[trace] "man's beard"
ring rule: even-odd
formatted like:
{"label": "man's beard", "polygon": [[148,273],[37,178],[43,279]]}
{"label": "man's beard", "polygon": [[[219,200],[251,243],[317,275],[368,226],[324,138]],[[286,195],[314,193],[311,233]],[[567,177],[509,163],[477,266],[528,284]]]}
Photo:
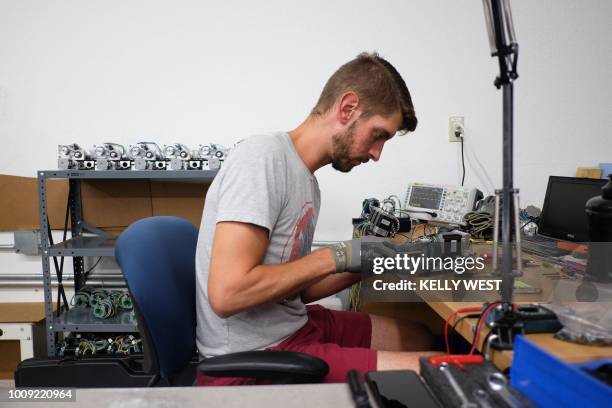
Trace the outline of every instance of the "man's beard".
{"label": "man's beard", "polygon": [[344,133],[337,133],[332,136],[332,167],[341,172],[348,172],[357,164],[353,164],[350,158],[350,150],[353,143],[354,130],[357,122],[356,120]]}

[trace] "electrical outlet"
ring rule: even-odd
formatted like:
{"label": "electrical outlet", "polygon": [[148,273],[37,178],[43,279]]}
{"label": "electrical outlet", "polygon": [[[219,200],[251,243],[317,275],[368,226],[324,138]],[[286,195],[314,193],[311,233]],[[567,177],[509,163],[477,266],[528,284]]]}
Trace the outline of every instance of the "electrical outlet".
{"label": "electrical outlet", "polygon": [[[449,116],[448,131],[449,136],[448,138],[449,142],[461,142],[461,138],[462,137],[465,137],[464,118],[463,116]],[[460,137],[456,136],[458,131],[462,136]]]}

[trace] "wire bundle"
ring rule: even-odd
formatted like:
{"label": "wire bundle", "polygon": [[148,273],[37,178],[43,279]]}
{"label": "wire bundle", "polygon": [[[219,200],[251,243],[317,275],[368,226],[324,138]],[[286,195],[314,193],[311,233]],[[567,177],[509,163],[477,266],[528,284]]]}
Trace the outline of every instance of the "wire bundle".
{"label": "wire bundle", "polygon": [[117,311],[115,304],[113,301],[107,298],[108,299],[100,299],[94,307],[93,310],[93,315],[98,318],[107,318],[115,316]]}
{"label": "wire bundle", "polygon": [[486,212],[469,212],[464,215],[464,219],[467,224],[466,228],[471,235],[475,238],[486,239],[490,239],[493,234],[494,220],[492,215]]}
{"label": "wire bundle", "polygon": [[74,356],[79,357],[97,354],[115,354],[128,355],[143,352],[142,341],[137,335],[129,334],[105,338],[106,337],[98,337],[92,334],[88,335],[77,334],[76,336],[66,338],[62,343],[58,345],[58,353],[59,357]]}
{"label": "wire bundle", "polygon": [[[482,307],[473,307],[461,308],[451,313],[445,321],[444,333],[445,339],[446,351],[450,356],[451,352],[449,337],[449,328],[450,324],[459,313],[471,313],[480,312],[480,314],[476,316],[465,315],[455,321],[453,325],[453,332],[461,320],[472,317],[478,317],[469,354],[474,354],[476,351],[479,343],[480,335],[487,322],[487,318],[502,302],[497,301],[485,305]],[[485,337],[484,341],[482,342],[483,346],[483,353],[487,345],[489,336],[493,333],[492,329]],[[515,308],[513,304],[511,308]]]}
{"label": "wire bundle", "polygon": [[97,318],[106,319],[117,315],[122,310],[132,310],[133,306],[132,299],[128,291],[112,290],[96,289],[88,287],[84,287],[75,293],[71,301],[72,306],[84,308],[91,307],[93,315]]}

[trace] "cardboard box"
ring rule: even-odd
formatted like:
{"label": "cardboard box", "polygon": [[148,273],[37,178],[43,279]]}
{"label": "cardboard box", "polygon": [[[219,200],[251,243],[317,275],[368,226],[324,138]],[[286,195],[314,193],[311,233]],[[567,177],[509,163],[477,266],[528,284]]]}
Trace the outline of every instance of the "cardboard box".
{"label": "cardboard box", "polygon": [[[46,338],[44,320],[45,316],[44,303],[40,302],[25,302],[23,303],[0,303],[0,328],[7,330],[0,337],[0,379],[12,379],[16,368],[23,358],[38,357],[42,357],[46,355]],[[11,334],[10,325],[21,327],[22,331],[18,331],[19,335],[15,336],[16,327]]]}
{"label": "cardboard box", "polygon": [[[108,232],[112,235],[117,235],[130,224],[137,220],[155,215],[173,215],[183,217],[199,228],[204,204],[204,198],[211,182],[166,182],[143,180],[81,180],[81,189],[83,217],[85,222]],[[37,178],[0,175],[0,231],[37,230],[40,225]],[[48,214],[52,229],[58,230],[63,229],[68,195],[68,181],[63,179],[47,179],[47,196]]]}
{"label": "cardboard box", "polygon": [[200,228],[201,219],[203,211],[205,196],[211,184],[197,183],[185,183],[151,182],[152,212],[154,216],[167,215],[177,215],[186,219],[194,224],[196,228]]}
{"label": "cardboard box", "polygon": [[148,180],[82,180],[81,185],[83,220],[87,223],[104,230],[109,229],[123,229],[133,222],[153,215],[152,206],[152,201],[150,185]]}
{"label": "cardboard box", "polygon": [[578,167],[576,173],[576,177],[582,178],[586,178],[599,179],[601,178],[602,169],[598,167]]}
{"label": "cardboard box", "polygon": [[[38,230],[40,225],[38,191],[38,183],[36,178],[0,175],[0,231]],[[62,229],[64,221],[68,195],[68,180],[48,180],[47,191],[48,211],[52,224],[52,229]]]}

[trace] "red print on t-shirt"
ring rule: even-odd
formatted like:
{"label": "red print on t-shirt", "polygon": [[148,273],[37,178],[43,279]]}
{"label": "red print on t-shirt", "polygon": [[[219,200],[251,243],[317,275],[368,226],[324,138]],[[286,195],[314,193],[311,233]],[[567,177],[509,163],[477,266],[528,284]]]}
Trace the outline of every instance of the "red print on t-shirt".
{"label": "red print on t-shirt", "polygon": [[[285,244],[281,258],[281,262],[288,262],[305,256],[310,250],[312,243],[315,228],[313,202],[309,201],[304,203],[301,210],[301,214],[294,226],[291,234],[288,238]],[[290,247],[290,253],[288,250]]]}

